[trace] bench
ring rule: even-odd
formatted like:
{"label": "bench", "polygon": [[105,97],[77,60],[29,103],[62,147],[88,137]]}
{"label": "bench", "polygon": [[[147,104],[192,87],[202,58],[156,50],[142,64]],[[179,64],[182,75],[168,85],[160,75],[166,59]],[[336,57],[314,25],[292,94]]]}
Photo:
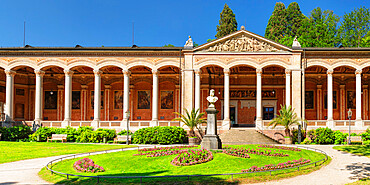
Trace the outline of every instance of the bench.
{"label": "bench", "polygon": [[[125,141],[126,143],[127,139],[127,135],[117,135],[116,139],[115,137],[113,143],[121,142]],[[129,143],[131,143],[131,136],[130,134],[128,139]]]}
{"label": "bench", "polygon": [[[361,136],[350,136],[351,140],[351,143],[361,143],[362,145],[363,141]],[[349,135],[347,138],[347,143],[349,140]]]}
{"label": "bench", "polygon": [[61,140],[63,143],[63,141],[67,141],[67,134],[52,134],[52,137],[47,138],[47,142],[55,140]]}

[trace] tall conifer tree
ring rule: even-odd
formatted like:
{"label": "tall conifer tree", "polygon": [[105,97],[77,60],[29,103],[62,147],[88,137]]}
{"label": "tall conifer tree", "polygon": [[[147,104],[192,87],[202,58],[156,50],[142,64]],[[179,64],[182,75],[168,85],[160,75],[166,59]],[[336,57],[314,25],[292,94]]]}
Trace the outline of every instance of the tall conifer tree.
{"label": "tall conifer tree", "polygon": [[300,34],[299,29],[302,25],[302,21],[306,18],[302,13],[298,4],[299,3],[293,2],[292,3],[291,2],[286,10],[286,15],[287,27],[286,34],[291,36],[294,37],[296,36],[299,37],[301,33]]}
{"label": "tall conifer tree", "polygon": [[234,32],[237,31],[237,22],[235,18],[235,14],[233,12],[229,7],[226,3],[224,6],[224,8],[220,14],[219,26],[218,24],[216,29],[217,33],[215,36],[216,38],[220,38],[224,36]]}
{"label": "tall conifer tree", "polygon": [[286,29],[287,24],[286,21],[286,11],[284,3],[278,2],[275,5],[275,6],[274,10],[268,22],[265,32],[265,36],[266,38],[274,41],[277,42],[284,37]]}
{"label": "tall conifer tree", "polygon": [[341,24],[340,29],[341,42],[344,47],[370,47],[370,46],[365,45],[367,44],[363,42],[363,39],[368,33],[370,29],[370,13],[368,8],[363,7],[356,9],[349,13],[348,13],[343,16],[343,20]]}

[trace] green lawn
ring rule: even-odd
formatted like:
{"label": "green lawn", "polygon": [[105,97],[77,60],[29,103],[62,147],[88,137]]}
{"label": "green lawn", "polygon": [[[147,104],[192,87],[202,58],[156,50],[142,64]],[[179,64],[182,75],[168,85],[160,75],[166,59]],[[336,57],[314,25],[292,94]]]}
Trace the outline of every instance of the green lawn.
{"label": "green lawn", "polygon": [[[36,158],[47,157],[68,154],[80,153],[89,152],[100,151],[112,149],[126,148],[126,145],[118,145],[96,144],[86,144],[64,143],[56,143],[34,142],[14,142],[0,141],[0,163],[3,163]],[[129,145],[130,147],[133,145]]]}
{"label": "green lawn", "polygon": [[[247,159],[232,156],[221,153],[214,153],[214,159],[206,163],[189,166],[175,166],[170,163],[176,155],[158,157],[132,156],[137,152],[136,150],[89,156],[95,163],[105,168],[106,172],[100,172],[95,174],[91,173],[78,173],[73,168],[73,163],[78,160],[77,158],[72,160],[67,160],[53,165],[53,169],[57,171],[68,173],[86,175],[117,176],[154,176],[177,175],[211,174],[226,173],[239,173],[243,169],[247,169],[254,165],[261,166],[272,163],[275,164],[288,161],[288,160],[304,158],[316,161],[325,158],[323,154],[305,150],[298,152],[284,150],[280,150],[289,154],[289,157],[279,157],[263,156],[250,154],[251,158]],[[263,181],[289,177],[307,173],[320,168],[311,166],[297,172],[297,169],[293,170],[286,170],[283,172],[273,172],[271,177],[268,172],[246,175],[246,174],[234,176],[234,180],[232,182],[230,176],[200,177],[191,177],[191,183],[197,184],[200,182],[216,182],[222,184],[228,184]],[[49,182],[61,184],[87,184],[96,183],[96,179],[86,178],[79,178],[71,177],[68,181],[65,176],[57,175],[52,175],[45,168],[38,174],[43,178]],[[155,183],[164,184],[182,181],[188,185],[187,178],[157,178],[155,179],[144,179],[143,182],[151,184]],[[131,179],[127,180],[121,179],[101,179],[100,182],[104,182],[117,184],[136,183],[140,182],[140,179]],[[243,147],[252,148],[257,148],[257,145],[243,145]]]}
{"label": "green lawn", "polygon": [[343,151],[358,155],[370,157],[370,145],[350,145],[352,146],[346,145],[348,146],[335,146],[332,148],[340,151]]}

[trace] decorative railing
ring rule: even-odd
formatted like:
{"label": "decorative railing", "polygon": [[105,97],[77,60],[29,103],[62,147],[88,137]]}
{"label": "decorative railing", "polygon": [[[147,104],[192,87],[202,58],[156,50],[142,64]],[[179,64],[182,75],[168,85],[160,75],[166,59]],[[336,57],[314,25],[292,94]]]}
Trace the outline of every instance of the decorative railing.
{"label": "decorative railing", "polygon": [[328,126],[327,124],[327,120],[307,120],[307,126],[310,127],[324,127]]}
{"label": "decorative railing", "polygon": [[99,127],[121,127],[121,121],[100,121],[99,123]]}
{"label": "decorative railing", "polygon": [[88,126],[92,126],[91,123],[93,121],[70,121],[69,126],[73,127]]}
{"label": "decorative railing", "polygon": [[47,127],[62,127],[62,121],[41,121],[42,126]]}

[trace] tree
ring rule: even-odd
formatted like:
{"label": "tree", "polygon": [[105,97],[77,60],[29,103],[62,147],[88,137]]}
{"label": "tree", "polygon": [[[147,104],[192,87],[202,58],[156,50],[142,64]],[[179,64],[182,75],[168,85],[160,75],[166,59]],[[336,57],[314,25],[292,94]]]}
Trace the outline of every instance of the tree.
{"label": "tree", "polygon": [[167,44],[162,47],[175,47],[175,46],[171,44]]}
{"label": "tree", "polygon": [[368,31],[366,35],[362,40],[360,47],[370,47],[370,31]]}
{"label": "tree", "polygon": [[233,12],[229,7],[226,3],[224,6],[224,8],[220,14],[219,26],[218,24],[216,29],[217,33],[215,36],[216,38],[220,38],[225,36],[236,31],[237,31],[237,22],[235,18],[235,14]]}
{"label": "tree", "polygon": [[343,16],[343,20],[340,27],[339,31],[341,39],[341,44],[345,47],[366,47],[366,44],[363,43],[363,39],[368,33],[370,29],[370,13],[368,8],[362,7],[361,8],[355,9],[349,13],[348,13]]}
{"label": "tree", "polygon": [[[199,125],[203,123],[206,123],[206,119],[202,118],[205,114],[206,113],[199,113],[199,109],[195,110],[196,109],[192,109],[190,113],[189,113],[187,109],[185,109],[185,115],[181,114],[182,113],[175,112],[179,117],[172,120],[175,121],[180,121],[184,123],[184,125],[188,126],[190,130],[189,133],[190,137],[196,136],[195,135],[194,128],[198,129],[198,131],[200,130],[198,126]],[[200,134],[202,133],[200,132],[199,132]]]}
{"label": "tree", "polygon": [[287,24],[286,21],[286,11],[284,3],[278,2],[275,5],[274,10],[272,14],[269,19],[265,32],[265,37],[276,42],[278,42],[284,37],[286,29]]}
{"label": "tree", "polygon": [[303,47],[334,47],[338,46],[339,42],[338,31],[338,24],[340,19],[338,15],[334,14],[333,11],[329,10],[322,11],[321,8],[318,7],[312,10],[308,19],[303,20],[302,27],[301,25],[300,30],[301,36],[298,38]]}
{"label": "tree", "polygon": [[303,20],[307,18],[302,14],[302,13],[298,4],[299,3],[293,2],[292,3],[291,2],[286,10],[286,35],[293,37],[298,37],[301,35],[300,28],[302,25]]}
{"label": "tree", "polygon": [[269,124],[270,127],[271,125],[273,129],[274,128],[279,125],[284,126],[285,128],[285,136],[291,137],[290,127],[294,125],[299,125],[300,123],[299,124],[300,119],[296,117],[298,116],[297,115],[294,111],[291,106],[287,107],[284,105],[283,107],[281,104],[281,108],[279,111],[279,115],[276,115],[276,119],[275,117]]}

